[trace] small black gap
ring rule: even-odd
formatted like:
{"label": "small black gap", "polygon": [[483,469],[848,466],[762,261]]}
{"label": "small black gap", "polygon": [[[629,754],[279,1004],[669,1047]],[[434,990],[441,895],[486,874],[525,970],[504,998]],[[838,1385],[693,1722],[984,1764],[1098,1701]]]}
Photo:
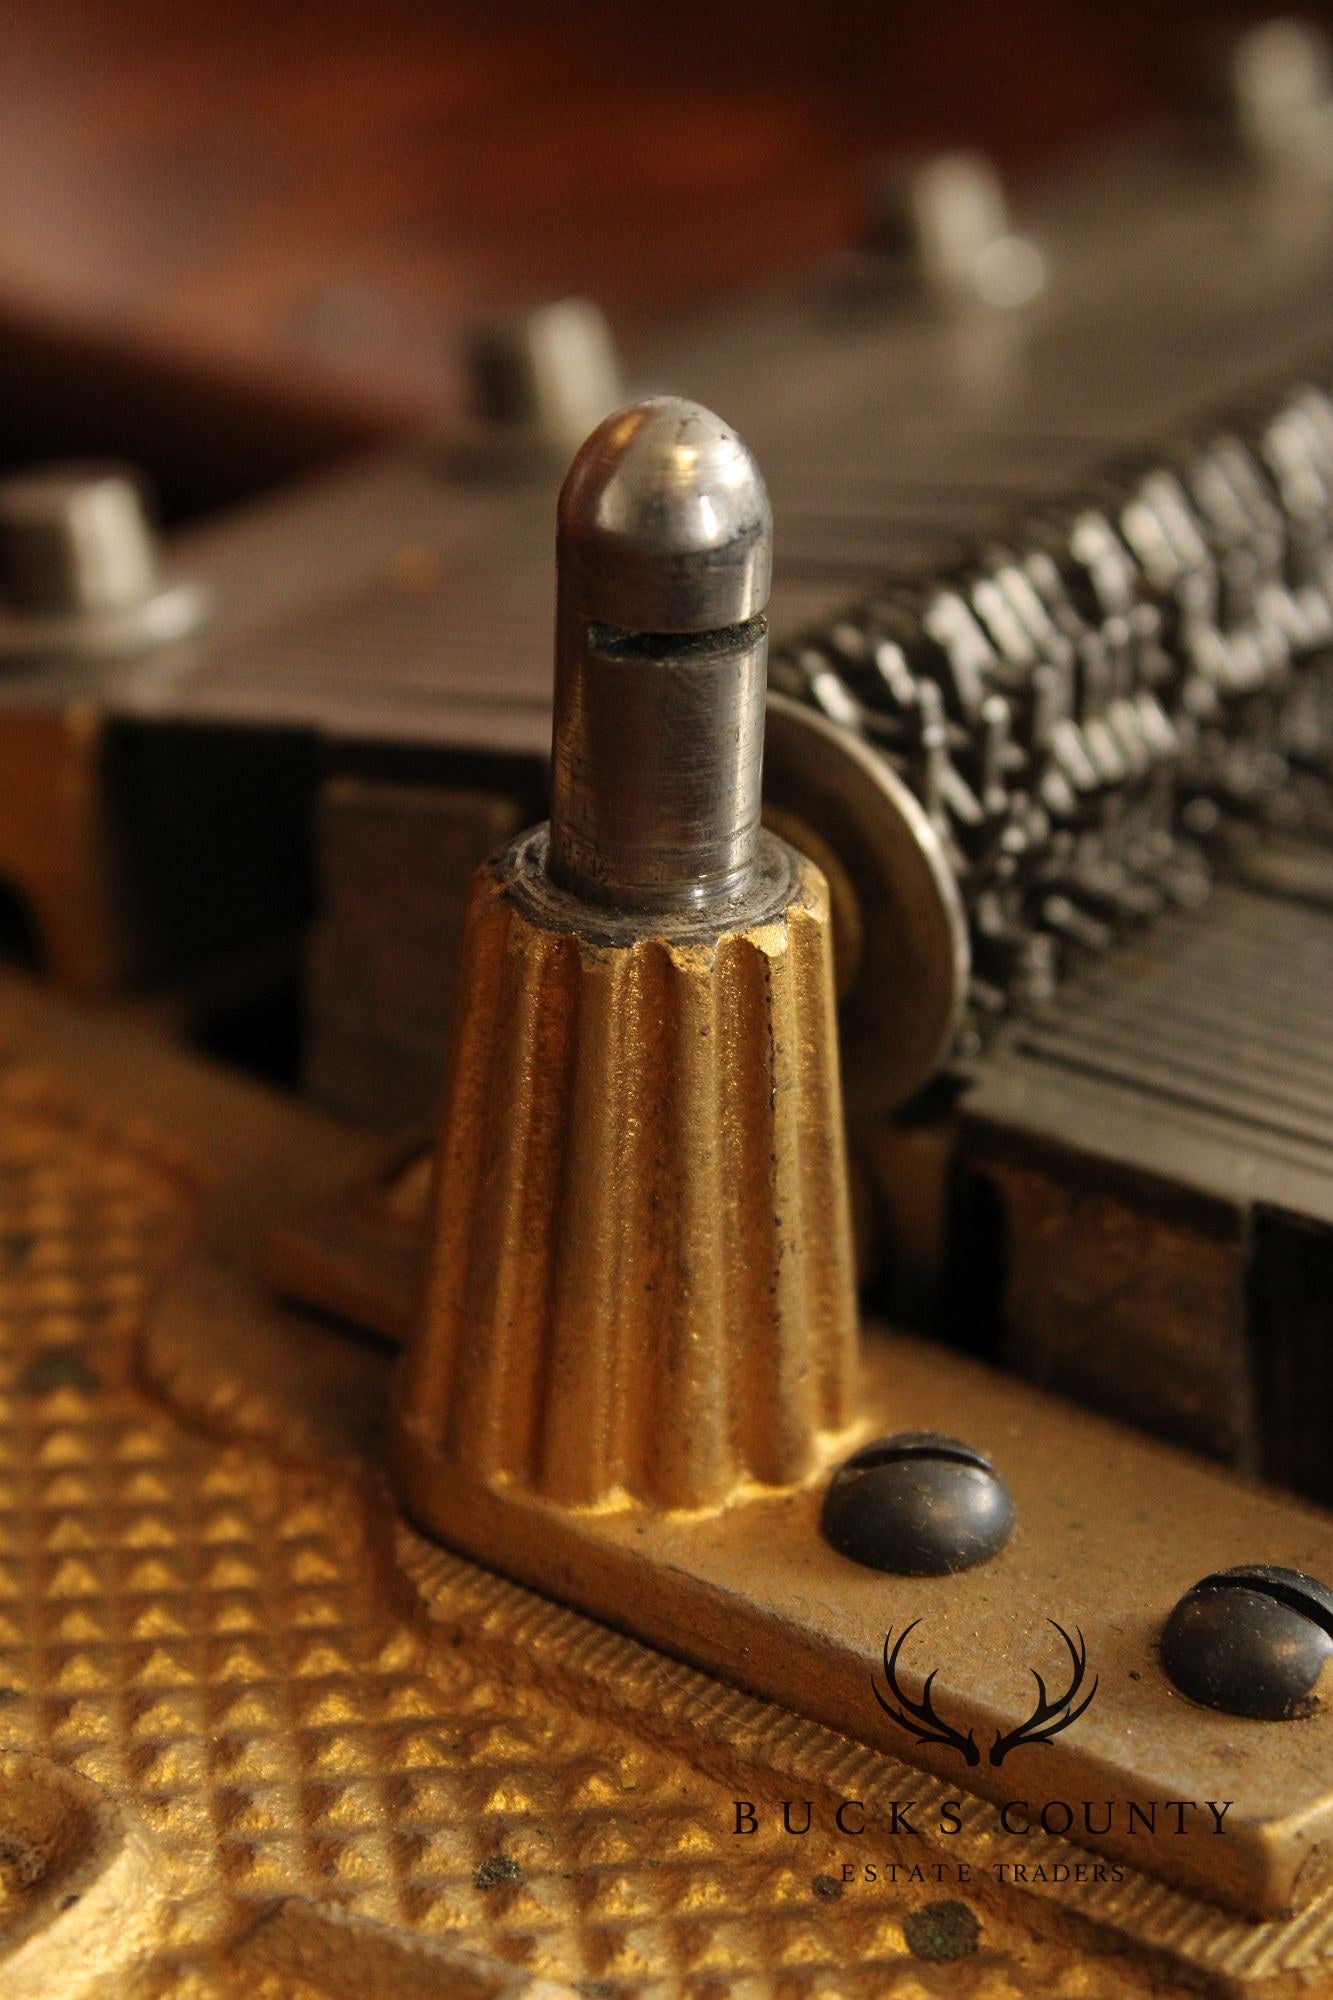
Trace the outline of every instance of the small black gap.
{"label": "small black gap", "polygon": [[46,971],[46,954],[39,926],[28,901],[13,884],[0,878],[0,962],[34,973]]}
{"label": "small black gap", "polygon": [[1256,1572],[1249,1575],[1242,1570],[1213,1572],[1201,1580],[1193,1589],[1218,1588],[1243,1589],[1267,1598],[1306,1617],[1329,1636],[1333,1638],[1333,1612],[1320,1598],[1305,1591],[1299,1585]]}
{"label": "small black gap", "polygon": [[1261,1445],[1260,1475],[1326,1507],[1333,1503],[1333,1461],[1328,1444],[1333,1392],[1333,1230],[1311,1218],[1259,1203],[1253,1212],[1250,1256],[1246,1279],[1246,1312]]}
{"label": "small black gap", "polygon": [[953,1463],[984,1472],[993,1472],[993,1467],[985,1455],[962,1444],[931,1435],[906,1442],[890,1437],[864,1448],[849,1460],[846,1469],[859,1471],[873,1469],[886,1464],[921,1459]]}
{"label": "small black gap", "polygon": [[946,1248],[940,1318],[944,1338],[952,1347],[996,1366],[1004,1362],[1004,1308],[1008,1265],[1007,1222],[1003,1201],[993,1180],[969,1160],[955,1156],[948,1175]]}
{"label": "small black gap", "polygon": [[205,1055],[289,1092],[299,1090],[303,1072],[304,1047],[303,1026],[305,1007],[300,975],[296,969],[287,969],[238,996],[229,997],[211,1009],[204,1009],[191,1023],[186,1038],[189,1045]]}
{"label": "small black gap", "polygon": [[604,658],[657,660],[678,659],[743,649],[754,645],[766,634],[767,620],[760,616],[741,623],[700,633],[631,632],[608,624],[592,623],[587,627],[590,648]]}

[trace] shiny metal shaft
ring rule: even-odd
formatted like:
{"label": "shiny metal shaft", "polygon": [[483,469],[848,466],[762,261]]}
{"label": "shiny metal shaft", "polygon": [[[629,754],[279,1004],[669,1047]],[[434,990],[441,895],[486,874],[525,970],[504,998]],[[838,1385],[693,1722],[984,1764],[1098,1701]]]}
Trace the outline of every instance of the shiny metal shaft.
{"label": "shiny metal shaft", "polygon": [[692,402],[654,398],[617,414],[598,427],[575,459],[561,496],[550,870],[558,884],[590,901],[632,910],[697,912],[726,903],[746,882],[759,842],[767,640],[765,612],[771,567],[771,516],[761,476],[747,450],[722,421]]}

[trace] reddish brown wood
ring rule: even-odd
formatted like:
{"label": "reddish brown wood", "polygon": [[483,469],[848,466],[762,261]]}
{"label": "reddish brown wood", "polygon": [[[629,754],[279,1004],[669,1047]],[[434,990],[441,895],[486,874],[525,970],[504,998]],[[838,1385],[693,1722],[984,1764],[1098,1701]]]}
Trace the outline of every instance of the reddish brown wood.
{"label": "reddish brown wood", "polygon": [[1268,10],[1196,0],[862,0],[758,6],[727,0],[678,0],[669,10],[633,0],[461,0],[449,7],[402,0],[212,0],[208,7],[158,0],[10,0],[0,76],[0,313],[153,352],[155,367],[249,377],[312,406],[356,403],[372,422],[451,406],[457,395],[450,331],[487,305],[579,288],[600,298],[628,334],[806,261],[849,238],[863,165],[876,154],[938,143],[979,143],[1019,171],[1172,101],[1180,56],[1198,20]]}

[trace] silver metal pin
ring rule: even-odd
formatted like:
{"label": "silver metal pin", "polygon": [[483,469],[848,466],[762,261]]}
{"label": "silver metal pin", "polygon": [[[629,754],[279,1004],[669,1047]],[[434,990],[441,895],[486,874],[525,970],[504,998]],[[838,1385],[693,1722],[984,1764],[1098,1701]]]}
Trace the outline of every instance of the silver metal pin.
{"label": "silver metal pin", "polygon": [[1327,180],[1333,176],[1333,50],[1326,32],[1309,20],[1276,18],[1248,26],[1233,37],[1226,52],[1221,81],[1224,113],[1241,148],[1259,168],[1279,172],[1293,171]]}
{"label": "silver metal pin", "polygon": [[1028,304],[1042,290],[1046,279],[1045,261],[1038,247],[1013,227],[1004,187],[994,166],[984,155],[960,150],[882,167],[873,179],[868,230],[870,246],[940,303],[1006,309]]}
{"label": "silver metal pin", "polygon": [[204,594],[195,584],[163,575],[157,538],[140,484],[132,472],[113,465],[77,462],[42,466],[14,473],[0,482],[0,663],[42,653],[81,656],[128,654],[184,636],[198,625],[207,608]]}
{"label": "silver metal pin", "polygon": [[601,423],[575,457],[559,501],[557,643],[549,869],[556,883],[588,900],[629,909],[696,913],[720,906],[745,887],[759,844],[772,528],[765,482],[745,445],[720,418],[689,400],[655,398],[627,407]]}
{"label": "silver metal pin", "polygon": [[0,589],[14,608],[41,614],[74,616],[124,610],[149,598],[159,585],[157,553],[139,487],[132,477],[114,468],[62,464],[16,474],[0,484]]}
{"label": "silver metal pin", "polygon": [[494,320],[476,329],[468,340],[467,357],[475,415],[493,436],[531,445],[563,456],[572,451],[594,426],[624,399],[620,362],[612,330],[600,309],[589,299],[572,296]]}

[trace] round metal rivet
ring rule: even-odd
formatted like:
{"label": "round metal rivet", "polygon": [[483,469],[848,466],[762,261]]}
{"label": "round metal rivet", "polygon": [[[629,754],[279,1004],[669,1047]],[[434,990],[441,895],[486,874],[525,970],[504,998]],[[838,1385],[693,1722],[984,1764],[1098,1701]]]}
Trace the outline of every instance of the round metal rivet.
{"label": "round metal rivet", "polygon": [[1164,1625],[1159,1646],[1162,1667],[1178,1690],[1199,1704],[1237,1716],[1270,1721],[1302,1718],[1316,1712],[1321,1705],[1317,1687],[1333,1655],[1333,1590],[1300,1572],[1267,1565],[1244,1565],[1204,1577],[1179,1600]]}
{"label": "round metal rivet", "polygon": [[1012,1498],[988,1457],[962,1441],[933,1433],[901,1433],[875,1441],[854,1453],[834,1475],[825,1497],[820,1526],[827,1540],[841,1554],[862,1565],[892,1574],[915,1576],[945,1575],[989,1560],[1005,1546],[1015,1525]]}

